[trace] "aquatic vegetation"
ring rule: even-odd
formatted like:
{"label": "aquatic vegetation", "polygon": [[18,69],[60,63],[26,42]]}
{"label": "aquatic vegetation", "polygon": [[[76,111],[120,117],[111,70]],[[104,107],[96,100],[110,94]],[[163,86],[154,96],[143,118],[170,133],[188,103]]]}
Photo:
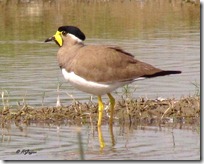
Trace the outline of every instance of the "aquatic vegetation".
{"label": "aquatic vegetation", "polygon": [[[123,124],[124,122],[130,123],[141,122],[152,123],[152,122],[162,124],[173,122],[192,123],[196,121],[199,122],[200,116],[200,97],[196,96],[190,97],[184,97],[178,100],[172,99],[163,99],[159,98],[154,100],[142,98],[138,99],[128,98],[124,98],[121,100],[116,102],[114,117],[114,123],[118,122]],[[71,105],[67,106],[47,107],[46,106],[38,107],[30,106],[26,104],[19,106],[14,109],[9,108],[9,104],[0,109],[0,120],[2,124],[8,122],[13,121],[16,123],[22,123],[29,124],[35,122],[60,123],[68,122],[70,124],[75,124],[80,125],[90,123],[93,125],[97,124],[98,112],[97,108],[97,104],[91,101],[85,103],[81,103],[75,100]],[[104,110],[105,114],[104,115],[103,122],[104,124],[108,123],[108,110]],[[108,104],[105,105],[108,107]]]}

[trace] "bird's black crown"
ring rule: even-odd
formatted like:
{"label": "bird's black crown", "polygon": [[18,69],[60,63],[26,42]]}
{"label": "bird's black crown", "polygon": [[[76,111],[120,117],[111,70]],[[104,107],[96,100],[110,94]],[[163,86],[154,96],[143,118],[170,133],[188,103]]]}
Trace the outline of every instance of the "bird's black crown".
{"label": "bird's black crown", "polygon": [[67,33],[73,34],[75,36],[81,40],[84,41],[86,37],[85,36],[83,32],[78,28],[74,26],[62,26],[58,28],[58,31],[62,32],[63,31]]}

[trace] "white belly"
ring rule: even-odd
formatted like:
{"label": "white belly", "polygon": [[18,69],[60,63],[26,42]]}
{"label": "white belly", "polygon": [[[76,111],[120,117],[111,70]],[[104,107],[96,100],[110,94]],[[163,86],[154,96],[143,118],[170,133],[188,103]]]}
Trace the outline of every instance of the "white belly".
{"label": "white belly", "polygon": [[119,82],[107,84],[103,83],[99,83],[90,81],[88,81],[85,79],[77,75],[73,72],[68,72],[64,69],[62,69],[62,73],[65,79],[69,81],[74,87],[80,90],[91,94],[98,95],[103,95],[109,93],[118,88],[127,84],[131,82]]}

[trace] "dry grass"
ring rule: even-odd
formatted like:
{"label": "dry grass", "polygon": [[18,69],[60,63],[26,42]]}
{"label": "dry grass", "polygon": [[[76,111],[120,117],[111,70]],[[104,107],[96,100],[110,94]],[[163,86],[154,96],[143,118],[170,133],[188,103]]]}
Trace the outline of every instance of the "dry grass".
{"label": "dry grass", "polygon": [[[141,98],[139,99],[133,99],[127,98],[117,102],[115,108],[114,119],[114,123],[122,123],[126,122],[131,123],[138,122],[143,122],[150,123],[154,122],[161,123],[176,122],[189,123],[200,122],[200,98],[201,97],[197,96],[182,98],[180,100],[170,99],[164,99],[166,100],[159,99],[153,100]],[[24,104],[23,106],[19,106],[15,109],[10,109],[8,105],[4,104],[6,105],[0,110],[0,121],[2,124],[14,121],[16,124],[23,123],[28,124],[35,122],[58,123],[63,123],[76,124],[78,125],[90,123],[93,125],[96,125],[98,117],[98,108],[97,104],[90,101],[87,103],[81,103],[76,101],[71,105],[62,107],[35,107]],[[108,110],[104,110],[103,120],[101,121],[105,124],[108,123],[109,113],[108,115]]]}

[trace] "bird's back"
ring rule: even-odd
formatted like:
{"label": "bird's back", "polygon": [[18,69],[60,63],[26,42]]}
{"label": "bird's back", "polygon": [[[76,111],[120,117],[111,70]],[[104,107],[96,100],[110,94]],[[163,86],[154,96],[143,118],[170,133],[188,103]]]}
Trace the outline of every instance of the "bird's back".
{"label": "bird's back", "polygon": [[[142,77],[154,74],[159,72],[163,70],[156,68],[149,64],[140,61],[134,58],[134,56],[129,53],[128,53],[117,47],[100,46],[92,45],[88,45],[80,48],[76,51],[75,52],[75,57],[71,59],[73,60],[67,65],[67,70],[72,71],[76,74],[82,77],[86,77],[86,81],[87,80],[98,82],[105,82],[126,81],[133,80]],[[69,54],[65,55],[69,56]]]}

